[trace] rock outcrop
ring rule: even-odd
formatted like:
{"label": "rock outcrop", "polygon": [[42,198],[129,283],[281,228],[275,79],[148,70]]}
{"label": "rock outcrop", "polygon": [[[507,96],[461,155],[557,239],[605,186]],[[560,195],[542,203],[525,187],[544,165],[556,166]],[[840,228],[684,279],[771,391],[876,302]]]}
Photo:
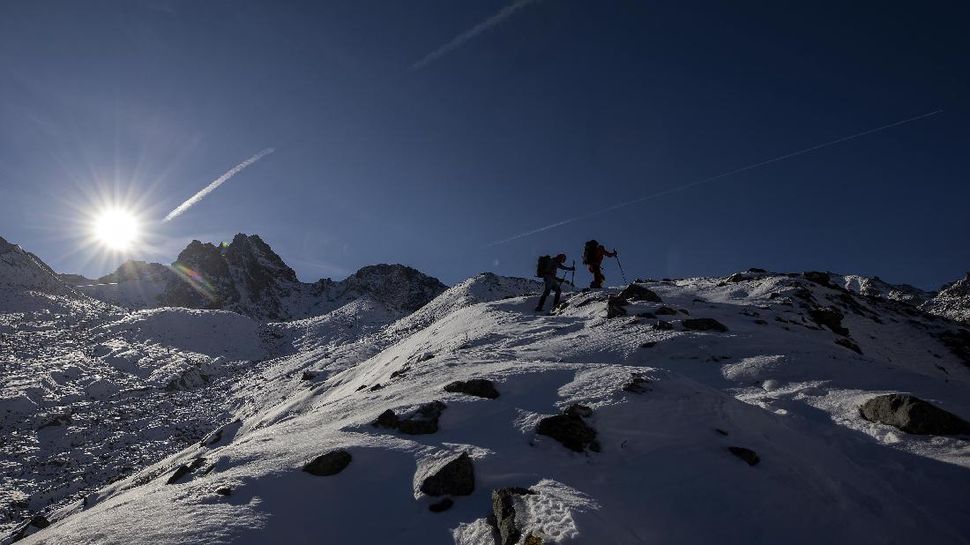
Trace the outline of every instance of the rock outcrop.
{"label": "rock outcrop", "polygon": [[920,435],[951,435],[970,434],[970,424],[958,416],[935,406],[930,403],[911,395],[905,394],[886,394],[869,399],[859,409],[861,415],[864,419],[874,422],[890,425],[908,433]]}

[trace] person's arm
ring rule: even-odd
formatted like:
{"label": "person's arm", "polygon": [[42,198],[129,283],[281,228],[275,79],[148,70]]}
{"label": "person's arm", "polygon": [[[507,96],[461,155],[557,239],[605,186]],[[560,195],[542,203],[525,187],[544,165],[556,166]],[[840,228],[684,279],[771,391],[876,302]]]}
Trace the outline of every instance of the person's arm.
{"label": "person's arm", "polygon": [[614,248],[614,251],[610,252],[609,251],[605,251],[605,255],[608,257],[615,257],[619,254],[618,253]]}
{"label": "person's arm", "polygon": [[557,264],[558,268],[567,271],[574,271],[576,267],[572,267],[566,266],[563,264]]}

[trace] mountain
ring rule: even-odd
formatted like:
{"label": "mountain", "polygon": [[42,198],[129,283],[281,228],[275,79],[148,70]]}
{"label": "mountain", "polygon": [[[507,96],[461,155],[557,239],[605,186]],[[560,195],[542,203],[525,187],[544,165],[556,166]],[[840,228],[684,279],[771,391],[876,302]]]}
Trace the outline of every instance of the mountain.
{"label": "mountain", "polygon": [[[267,357],[252,353],[246,367],[224,367],[224,394],[206,399],[184,397],[140,412],[141,400],[116,394],[110,419],[134,410],[144,431],[122,436],[135,444],[155,438],[149,426],[170,415],[185,419],[195,409],[219,405],[207,436],[175,449],[172,442],[148,455],[114,480],[40,510],[36,501],[13,532],[27,543],[349,543],[448,544],[657,543],[970,543],[970,507],[963,499],[970,482],[970,395],[970,330],[951,320],[924,312],[908,303],[856,293],[828,273],[774,273],[752,270],[729,277],[647,281],[601,290],[565,293],[562,306],[549,315],[533,313],[539,283],[484,273],[451,287],[411,314],[381,326],[381,306],[368,296],[322,316],[261,325]],[[153,348],[158,355],[227,350],[257,336],[242,322],[207,333],[233,313],[206,310],[144,310],[99,329],[99,347],[87,358],[142,364],[126,351]],[[100,474],[102,457],[85,458],[83,448],[48,470]],[[54,430],[78,438],[95,424],[81,418]],[[49,429],[17,428],[14,443],[31,445]],[[30,486],[46,474],[18,473],[17,489]],[[31,449],[25,458],[6,458],[7,467],[33,466]],[[144,314],[171,311],[199,314],[194,317]]]}
{"label": "mountain", "polygon": [[964,278],[946,285],[931,299],[925,302],[921,307],[925,311],[959,321],[970,324],[970,272]]}
{"label": "mountain", "polygon": [[921,309],[929,313],[970,324],[970,272],[962,279],[946,284],[937,292],[926,291],[907,284],[890,284],[877,277],[869,277],[857,275],[839,275],[827,272],[834,283],[852,292],[871,297],[876,297],[908,304]]}
{"label": "mountain", "polygon": [[365,267],[343,281],[323,279],[313,283],[300,282],[294,272],[259,236],[237,234],[229,244],[215,245],[194,240],[179,254],[172,266],[134,261],[126,262],[113,273],[100,278],[97,283],[77,287],[81,291],[104,301],[128,308],[154,308],[168,306],[191,308],[231,310],[261,321],[295,320],[326,314],[360,298],[368,298],[400,317],[419,308],[447,288],[437,280],[404,265],[376,265]]}
{"label": "mountain", "polygon": [[848,290],[862,295],[883,298],[907,303],[915,306],[919,306],[933,298],[937,293],[923,290],[907,284],[890,284],[877,277],[869,277],[857,275],[836,275],[830,273],[833,281]]}

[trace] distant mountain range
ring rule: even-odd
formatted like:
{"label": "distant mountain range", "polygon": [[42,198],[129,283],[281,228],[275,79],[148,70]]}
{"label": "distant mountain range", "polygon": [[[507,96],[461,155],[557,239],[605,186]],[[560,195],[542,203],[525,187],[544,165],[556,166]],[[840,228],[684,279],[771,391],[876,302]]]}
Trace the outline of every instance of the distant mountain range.
{"label": "distant mountain range", "polygon": [[294,320],[326,314],[354,300],[369,299],[395,313],[409,314],[448,288],[438,280],[407,266],[382,264],[364,267],[340,282],[325,278],[312,283],[301,282],[291,268],[257,235],[236,234],[231,243],[219,245],[193,240],[171,265],[133,261],[125,262],[114,272],[95,280],[73,275],[60,275],[61,280],[72,285],[79,291],[102,301],[128,308],[178,307],[231,310],[262,321]]}

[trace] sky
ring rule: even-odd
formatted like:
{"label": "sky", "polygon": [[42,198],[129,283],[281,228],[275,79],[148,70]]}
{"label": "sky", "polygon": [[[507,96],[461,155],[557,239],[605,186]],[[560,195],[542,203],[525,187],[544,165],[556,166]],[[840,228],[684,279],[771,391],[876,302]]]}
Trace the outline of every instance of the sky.
{"label": "sky", "polygon": [[[450,284],[483,271],[531,277],[538,255],[563,252],[579,263],[583,242],[592,237],[617,250],[627,279],[724,275],[753,266],[779,271],[830,270],[935,288],[970,271],[970,129],[969,5],[964,2],[658,2],[627,0],[323,1],[297,2],[123,0],[0,2],[0,236],[35,253],[57,270],[100,277],[128,258],[170,263],[191,239],[225,242],[238,232],[261,235],[305,281],[344,277],[365,265],[384,262],[409,264]],[[109,205],[138,212],[143,239],[123,256],[89,243],[90,218]],[[940,109],[932,116],[599,214],[592,212]],[[272,148],[170,221],[161,221],[176,207],[238,165]],[[584,219],[498,244],[525,232],[588,214]],[[605,265],[608,284],[623,281],[615,259]],[[589,282],[589,273],[579,271],[576,284]]]}

